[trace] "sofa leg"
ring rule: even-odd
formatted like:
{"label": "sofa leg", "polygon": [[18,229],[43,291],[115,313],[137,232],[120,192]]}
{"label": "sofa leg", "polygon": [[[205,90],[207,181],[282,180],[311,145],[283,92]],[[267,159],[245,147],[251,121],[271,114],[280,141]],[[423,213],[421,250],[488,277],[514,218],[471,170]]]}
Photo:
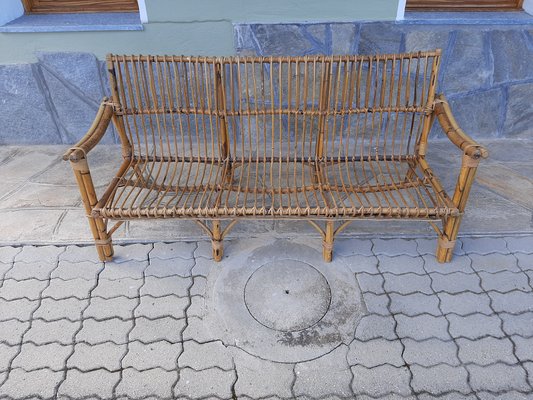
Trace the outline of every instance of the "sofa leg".
{"label": "sofa leg", "polygon": [[324,261],[328,263],[332,261],[333,252],[334,232],[334,222],[329,220],[326,224],[325,234],[323,242],[323,257]]}
{"label": "sofa leg", "polygon": [[443,234],[439,236],[437,245],[436,258],[439,263],[445,263],[450,262],[452,258],[461,221],[461,216],[454,216],[447,219],[444,226]]}
{"label": "sofa leg", "polygon": [[212,236],[212,245],[213,257],[216,262],[222,261],[223,254],[222,233],[220,223],[220,221],[217,220],[213,221]]}
{"label": "sofa leg", "polygon": [[98,254],[101,261],[111,261],[113,257],[114,253],[113,245],[111,236],[107,232],[107,228],[103,218],[94,218],[95,224],[97,228],[99,233],[97,238],[95,234],[95,242]]}

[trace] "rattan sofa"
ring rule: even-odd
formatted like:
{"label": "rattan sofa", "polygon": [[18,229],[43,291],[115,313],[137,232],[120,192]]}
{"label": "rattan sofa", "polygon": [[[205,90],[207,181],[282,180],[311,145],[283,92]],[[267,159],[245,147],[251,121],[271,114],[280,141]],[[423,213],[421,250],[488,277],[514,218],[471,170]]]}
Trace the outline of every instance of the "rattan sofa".
{"label": "rattan sofa", "polygon": [[[437,258],[440,263],[450,261],[464,210],[480,158],[488,157],[487,150],[469,137],[458,127],[444,96],[435,94],[441,51],[405,54],[366,56],[242,57],[125,56],[109,55],[107,61],[112,98],[103,100],[93,124],[81,141],[65,153],[64,160],[70,160],[81,194],[100,259],[109,260],[113,257],[112,235],[125,220],[168,218],[193,219],[211,236],[214,260],[219,261],[223,255],[222,240],[237,221],[263,218],[306,220],[319,231],[323,239],[323,258],[331,261],[334,236],[356,219],[398,219],[428,221],[438,233]],[[436,117],[450,141],[464,154],[453,197],[448,195],[426,160],[430,130]],[[123,162],[103,194],[97,197],[87,161],[89,153],[105,134],[111,120],[120,138]],[[107,224],[113,220],[117,222],[109,229]]]}

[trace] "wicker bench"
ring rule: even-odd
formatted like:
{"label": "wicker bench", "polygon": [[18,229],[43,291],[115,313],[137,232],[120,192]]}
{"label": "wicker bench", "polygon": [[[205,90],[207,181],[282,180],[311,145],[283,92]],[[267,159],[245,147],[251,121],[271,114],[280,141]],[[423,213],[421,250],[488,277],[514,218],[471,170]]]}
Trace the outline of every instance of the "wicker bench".
{"label": "wicker bench", "polygon": [[[103,100],[93,124],[81,141],[65,153],[64,160],[70,160],[81,194],[100,259],[109,261],[113,255],[111,236],[125,220],[165,218],[182,218],[195,220],[211,237],[214,260],[220,260],[223,253],[222,240],[237,220],[264,218],[306,220],[322,234],[324,260],[331,261],[334,236],[356,219],[409,219],[429,222],[438,233],[437,260],[447,263],[451,258],[459,227],[480,158],[488,157],[486,149],[467,136],[457,125],[444,96],[435,94],[441,51],[408,54],[365,56],[323,56],[263,58],[258,57],[226,58],[159,56],[108,56],[107,61],[112,98]],[[454,195],[450,198],[427,162],[428,138],[435,116],[448,138],[464,153]],[[87,160],[88,154],[104,135],[111,120],[120,137],[123,162],[103,194],[96,196]],[[108,229],[108,221],[117,221]]]}

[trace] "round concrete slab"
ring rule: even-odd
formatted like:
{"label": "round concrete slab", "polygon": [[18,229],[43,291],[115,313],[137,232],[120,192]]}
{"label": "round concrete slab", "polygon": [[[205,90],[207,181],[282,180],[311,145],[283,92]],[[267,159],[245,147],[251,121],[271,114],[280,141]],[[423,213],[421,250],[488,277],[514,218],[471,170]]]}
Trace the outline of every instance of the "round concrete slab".
{"label": "round concrete slab", "polygon": [[311,327],[321,320],[328,310],[331,299],[331,293],[329,285],[325,277],[317,270],[310,265],[296,260],[286,259],[266,263],[252,274],[246,284],[244,292],[245,303],[251,315],[261,324],[271,329],[288,332],[299,331]]}

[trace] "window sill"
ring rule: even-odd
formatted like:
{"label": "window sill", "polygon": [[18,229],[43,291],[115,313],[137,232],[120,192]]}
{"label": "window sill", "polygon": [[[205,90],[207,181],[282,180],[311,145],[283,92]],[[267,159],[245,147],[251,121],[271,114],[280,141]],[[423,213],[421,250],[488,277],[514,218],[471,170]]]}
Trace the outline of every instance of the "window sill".
{"label": "window sill", "polygon": [[143,30],[143,26],[140,19],[139,13],[83,13],[78,14],[36,14],[24,15],[0,27],[0,32],[9,33],[34,32],[71,32],[94,31],[136,31]]}
{"label": "window sill", "polygon": [[427,11],[423,12],[413,11],[407,11],[403,20],[398,22],[405,24],[445,25],[533,25],[533,16],[523,11],[495,12],[457,12]]}

